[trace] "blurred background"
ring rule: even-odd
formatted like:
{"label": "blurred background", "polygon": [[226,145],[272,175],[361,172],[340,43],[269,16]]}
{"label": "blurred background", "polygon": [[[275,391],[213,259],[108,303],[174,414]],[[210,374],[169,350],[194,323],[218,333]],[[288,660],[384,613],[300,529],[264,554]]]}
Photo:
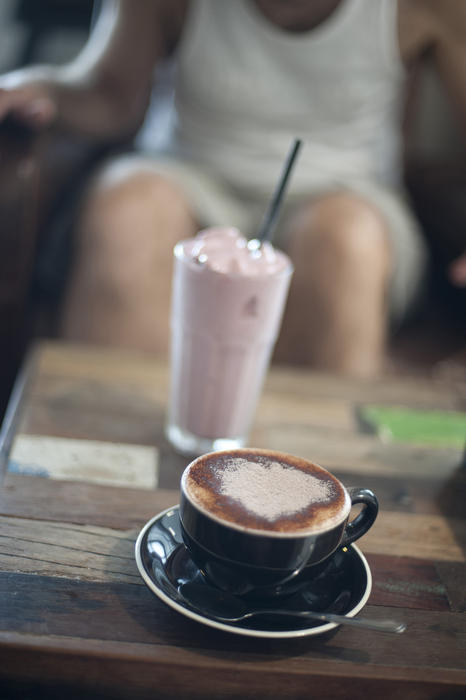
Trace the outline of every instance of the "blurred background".
{"label": "blurred background", "polygon": [[[92,166],[103,154],[81,142],[72,142],[61,134],[35,135],[9,125],[0,125],[0,419],[24,354],[35,337],[54,337],[56,315],[62,287],[66,280],[72,225],[80,193]],[[391,355],[401,369],[406,362],[412,371],[466,370],[466,307],[464,290],[453,290],[445,278],[445,264],[462,251],[466,237],[466,171],[465,142],[458,121],[453,116],[436,76],[427,66],[418,77],[416,87],[419,100],[411,119],[406,151],[406,179],[417,212],[425,228],[436,262],[433,277],[436,303],[428,306],[416,323],[394,339]],[[0,74],[28,64],[45,63],[61,64],[73,58],[84,44],[100,6],[100,0],[1,0],[0,5]],[[170,71],[162,73],[161,89],[156,94],[144,125],[135,142],[121,147],[153,146],[153,135],[160,132],[160,125],[167,116]],[[159,120],[159,128],[154,128],[154,120]]]}
{"label": "blurred background", "polygon": [[62,63],[74,57],[86,41],[92,16],[94,5],[93,0],[3,0],[0,4],[0,72],[4,72],[25,64],[41,62]]}

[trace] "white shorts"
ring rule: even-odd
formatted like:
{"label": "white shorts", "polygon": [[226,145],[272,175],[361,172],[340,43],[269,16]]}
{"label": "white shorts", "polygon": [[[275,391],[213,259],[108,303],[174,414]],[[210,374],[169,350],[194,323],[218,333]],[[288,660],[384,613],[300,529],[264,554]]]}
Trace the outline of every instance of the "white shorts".
{"label": "white shorts", "polygon": [[[331,192],[342,191],[353,192],[372,205],[385,220],[393,255],[393,264],[389,290],[389,302],[390,318],[393,325],[397,325],[409,315],[418,303],[426,284],[428,261],[427,247],[418,222],[411,210],[405,192],[358,180],[350,183],[339,182],[329,183],[327,187],[307,193],[306,197],[287,196],[276,229],[274,243],[286,251],[286,242],[280,238],[280,223],[299,202]],[[191,208],[201,227],[226,224],[235,226],[252,239],[258,230],[266,209],[268,202],[247,193],[238,193],[216,176],[191,163],[173,158],[156,156],[143,156],[154,171],[173,181],[184,193]]]}

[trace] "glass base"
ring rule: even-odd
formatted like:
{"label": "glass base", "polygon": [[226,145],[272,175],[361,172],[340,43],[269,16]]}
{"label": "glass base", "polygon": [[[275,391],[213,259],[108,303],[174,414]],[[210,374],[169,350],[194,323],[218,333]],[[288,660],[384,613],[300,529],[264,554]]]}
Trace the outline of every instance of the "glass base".
{"label": "glass base", "polygon": [[192,433],[173,424],[166,425],[166,435],[169,441],[176,450],[185,456],[194,457],[213,451],[231,449],[245,447],[246,441],[244,437],[232,438],[206,438],[197,436]]}

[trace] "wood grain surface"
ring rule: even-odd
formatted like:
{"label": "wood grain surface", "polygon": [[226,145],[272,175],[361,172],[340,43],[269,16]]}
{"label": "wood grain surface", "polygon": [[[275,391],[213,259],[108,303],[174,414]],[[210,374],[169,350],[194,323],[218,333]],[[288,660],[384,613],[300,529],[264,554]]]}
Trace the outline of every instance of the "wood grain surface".
{"label": "wood grain surface", "polygon": [[383,698],[455,700],[466,697],[466,530],[465,521],[466,473],[462,450],[401,443],[383,443],[377,436],[361,431],[356,408],[365,403],[454,410],[466,410],[465,385],[408,378],[358,382],[277,367],[270,373],[257,415],[251,443],[299,453],[328,467],[347,484],[372,487],[380,500],[380,517],[359,544],[371,567],[374,585],[364,615],[402,619],[409,625],[405,634],[394,636],[346,628],[315,638],[276,640],[245,638],[204,627],[167,607],[147,589],[138,573],[133,554],[137,533],[153,515],[178,502],[178,480],[187,460],[173,452],[163,436],[167,389],[166,362],[138,354],[50,344],[39,347],[31,360],[35,368],[14,427],[17,434],[93,439],[159,448],[159,489],[131,488],[8,473],[0,493],[0,698],[221,698]]}

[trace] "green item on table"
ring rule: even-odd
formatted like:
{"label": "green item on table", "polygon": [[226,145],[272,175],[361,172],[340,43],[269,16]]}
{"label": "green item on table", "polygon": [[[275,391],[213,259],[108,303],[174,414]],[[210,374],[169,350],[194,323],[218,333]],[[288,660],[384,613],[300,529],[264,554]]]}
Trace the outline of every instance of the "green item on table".
{"label": "green item on table", "polygon": [[452,447],[463,448],[466,443],[466,412],[412,409],[404,407],[368,405],[360,407],[360,416],[364,422],[372,428],[382,439],[396,441],[430,445],[440,447]]}

